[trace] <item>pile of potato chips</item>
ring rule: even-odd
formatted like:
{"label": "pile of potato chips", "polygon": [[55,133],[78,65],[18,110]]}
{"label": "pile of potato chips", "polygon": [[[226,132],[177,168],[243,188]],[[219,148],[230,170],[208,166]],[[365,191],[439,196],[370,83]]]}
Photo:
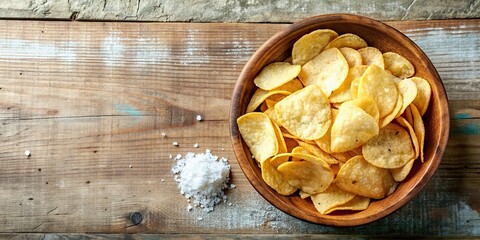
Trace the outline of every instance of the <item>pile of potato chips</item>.
{"label": "pile of potato chips", "polygon": [[261,168],[263,180],[281,195],[290,195],[298,191],[301,198],[310,197],[316,209],[324,215],[339,210],[362,210],[367,208],[371,199],[381,199],[393,193],[399,183],[407,177],[416,159],[423,161],[423,152],[425,129],[422,117],[427,109],[431,94],[430,84],[424,79],[414,76],[416,70],[407,59],[397,53],[389,52],[383,53],[373,47],[369,47],[365,41],[357,35],[348,33],[339,36],[334,30],[324,29],[314,31],[302,37],[294,44],[291,57],[283,62],[274,62],[264,68],[253,81],[258,88],[252,97],[245,114],[237,119],[241,135]]}

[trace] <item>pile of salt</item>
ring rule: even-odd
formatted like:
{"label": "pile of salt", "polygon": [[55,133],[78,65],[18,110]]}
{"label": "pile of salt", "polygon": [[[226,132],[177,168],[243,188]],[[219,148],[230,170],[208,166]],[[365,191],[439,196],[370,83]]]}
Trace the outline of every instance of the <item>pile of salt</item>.
{"label": "pile of salt", "polygon": [[[220,159],[208,150],[204,153],[195,154],[193,153],[187,153],[182,159],[181,155],[177,155],[176,159],[177,161],[171,170],[175,175],[175,180],[178,182],[180,191],[187,199],[193,200],[193,205],[202,207],[207,212],[213,211],[215,205],[226,199],[226,197],[223,191],[228,187],[230,170],[230,166],[225,158]],[[189,210],[192,208],[190,204],[187,209]]]}

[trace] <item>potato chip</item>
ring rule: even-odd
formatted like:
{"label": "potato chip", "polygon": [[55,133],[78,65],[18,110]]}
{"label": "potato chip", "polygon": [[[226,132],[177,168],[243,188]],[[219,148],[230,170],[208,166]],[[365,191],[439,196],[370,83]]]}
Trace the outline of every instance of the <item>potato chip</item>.
{"label": "potato chip", "polygon": [[413,102],[417,95],[417,88],[415,83],[410,79],[405,79],[400,81],[397,85],[398,89],[403,101],[401,110],[399,111],[395,117],[396,118],[402,114],[409,105]]}
{"label": "potato chip", "polygon": [[322,163],[313,161],[290,161],[282,164],[278,167],[278,171],[282,174],[289,184],[301,190],[306,193],[310,194],[314,194],[319,193],[325,191],[332,182],[334,177],[333,173],[326,163]]}
{"label": "potato chip", "polygon": [[286,97],[275,105],[275,109],[279,123],[292,134],[306,140],[313,140],[322,137],[327,131],[331,123],[330,105],[327,97],[323,93],[317,85],[310,85]]}
{"label": "potato chip", "polygon": [[297,77],[301,70],[301,65],[292,65],[288,63],[284,62],[275,62],[270,64],[263,68],[259,74],[255,77],[254,82],[256,86],[264,90],[270,90],[280,86],[288,82]]}
{"label": "potato chip", "polygon": [[305,86],[314,85],[319,85],[327,97],[335,90],[340,87],[346,78],[349,70],[349,67],[347,62],[340,51],[336,48],[331,48],[322,52],[317,56],[302,66],[302,69],[299,75],[300,80],[302,81]]}
{"label": "potato chip", "polygon": [[[263,101],[260,106],[259,108],[261,112],[265,112],[268,108],[265,102],[266,101]],[[248,109],[248,106],[247,107]],[[247,112],[248,114],[248,111]]]}
{"label": "potato chip", "polygon": [[339,110],[338,114],[332,127],[331,134],[331,148],[332,152],[345,152],[356,148],[367,142],[371,138],[378,134],[379,130],[377,121],[371,116],[359,107],[352,105],[342,105]]}
{"label": "potato chip", "polygon": [[339,48],[348,47],[354,49],[358,49],[367,47],[367,43],[361,38],[357,35],[351,33],[347,33],[339,36],[329,43],[325,48],[325,49],[334,48]]}
{"label": "potato chip", "polygon": [[298,78],[295,78],[290,81],[272,90],[287,91],[293,93],[303,88],[303,86],[301,82]]}
{"label": "potato chip", "polygon": [[299,193],[300,198],[305,199],[311,196],[310,195],[310,194],[304,192],[300,190]]}
{"label": "potato chip", "polygon": [[389,124],[398,114],[400,112],[403,105],[403,97],[400,95],[398,95],[396,104],[393,110],[388,114],[384,117],[379,120],[379,127],[382,128]]}
{"label": "potato chip", "polygon": [[417,138],[416,134],[413,128],[409,122],[405,119],[403,117],[400,117],[396,118],[397,123],[403,127],[407,129],[408,129],[411,140],[414,148],[414,152],[415,154],[413,158],[413,159],[417,159],[418,158],[420,153],[419,142]]}
{"label": "potato chip", "polygon": [[415,71],[414,67],[411,62],[399,54],[392,52],[385,52],[387,53],[383,53],[383,57],[384,61],[385,69],[389,71],[394,75],[398,77],[403,79],[414,75]]}
{"label": "potato chip", "polygon": [[253,95],[247,107],[246,111],[247,113],[252,112],[259,106],[269,97],[276,94],[287,95],[291,94],[291,92],[280,90],[270,91],[266,91],[262,89],[258,88]]}
{"label": "potato chip", "polygon": [[369,163],[361,156],[355,156],[343,165],[337,175],[335,182],[339,188],[345,191],[353,193],[361,196],[379,199],[386,197],[396,186],[395,182],[389,170],[377,167]]}
{"label": "potato chip", "polygon": [[[298,146],[294,148],[291,152],[291,153],[296,155],[297,154],[311,155],[313,153],[311,153],[301,146]],[[302,160],[301,158],[294,156],[291,157],[292,161],[298,161]]]}
{"label": "potato chip", "polygon": [[370,198],[366,197],[358,196],[358,195],[353,198],[353,199],[346,203],[332,208],[325,212],[325,214],[328,214],[335,211],[340,210],[352,210],[356,211],[359,210],[363,210],[367,209],[370,203]]}
{"label": "potato chip", "polygon": [[362,58],[359,52],[356,50],[352,48],[347,47],[343,47],[338,49],[340,50],[340,51],[345,58],[350,68],[362,65]]}
{"label": "potato chip", "polygon": [[314,140],[315,143],[320,149],[329,154],[332,153],[331,148],[331,128],[336,117],[338,113],[338,110],[336,109],[332,109],[331,112],[331,119],[332,123],[327,131],[325,135],[318,139]]}
{"label": "potato chip", "polygon": [[331,103],[339,103],[347,101],[351,99],[350,90],[351,86],[351,82],[355,79],[362,76],[365,71],[368,67],[369,66],[363,65],[359,66],[350,68],[348,74],[346,78],[340,87],[333,91],[332,93],[329,97],[329,99]]}
{"label": "potato chip", "polygon": [[379,134],[371,139],[363,145],[362,152],[365,159],[372,165],[382,168],[390,169],[399,168],[403,166],[414,157],[414,151],[410,137],[407,131],[397,124],[391,123],[379,130]]}
{"label": "potato chip", "polygon": [[371,116],[378,122],[379,120],[379,111],[378,107],[374,101],[371,98],[367,97],[362,97],[356,99],[345,102],[344,102],[343,106],[345,106],[349,105],[358,107],[365,111],[365,112]]}
{"label": "potato chip", "polygon": [[297,140],[298,144],[304,148],[306,150],[315,156],[323,160],[329,164],[337,164],[338,162],[337,160],[327,153],[319,148],[320,147],[317,147],[315,143],[312,144]]}
{"label": "potato chip", "polygon": [[265,99],[265,102],[268,108],[269,109],[273,109],[275,105],[277,102],[277,101],[270,99],[266,98],[268,99]]}
{"label": "potato chip", "polygon": [[427,80],[424,79],[419,77],[413,77],[409,79],[411,80],[416,84],[418,91],[417,95],[413,102],[417,108],[422,117],[425,113],[428,107],[431,96],[431,87]]}
{"label": "potato chip", "polygon": [[381,68],[382,69],[384,69],[384,62],[382,53],[376,48],[372,47],[366,47],[358,50],[358,51],[362,57],[362,61],[363,65],[375,65]]}
{"label": "potato chip", "polygon": [[311,199],[315,207],[320,213],[325,214],[330,209],[346,203],[353,199],[356,195],[352,193],[343,190],[339,188],[334,184],[331,184],[325,191],[317,194],[311,195]]}
{"label": "potato chip", "polygon": [[320,53],[328,43],[334,39],[339,35],[335,31],[327,29],[323,29],[321,30],[317,30],[303,36],[298,40],[294,43],[292,51],[292,62],[295,64],[303,65],[312,59]]}
{"label": "potato chip", "polygon": [[394,108],[397,102],[398,95],[398,91],[396,86],[391,79],[391,74],[390,74],[379,67],[374,65],[368,67],[361,78],[360,83],[358,87],[358,96],[365,96],[369,97],[375,101],[379,109],[380,118],[382,118],[390,113]]}
{"label": "potato chip", "polygon": [[266,160],[262,162],[261,163],[261,169],[262,177],[266,184],[282,195],[286,195],[287,196],[293,194],[297,189],[289,184],[282,174],[274,167],[271,164],[269,159]]}
{"label": "potato chip", "polygon": [[237,119],[237,123],[242,137],[245,142],[249,148],[255,159],[261,163],[272,156],[278,153],[278,143],[274,128],[268,116],[263,113],[255,112],[251,112],[253,113],[248,113],[242,116]]}
{"label": "potato chip", "polygon": [[403,166],[403,167],[395,169],[390,169],[390,170],[395,181],[399,182],[404,181],[410,172],[413,166],[415,159],[413,159]]}
{"label": "potato chip", "polygon": [[358,97],[358,87],[360,83],[361,79],[361,77],[359,77],[352,80],[350,88],[350,93],[351,99],[359,98]]}
{"label": "potato chip", "polygon": [[274,156],[270,159],[270,163],[274,168],[278,168],[282,163],[287,162],[288,162],[291,156],[291,153],[280,153]]}
{"label": "potato chip", "polygon": [[[278,126],[281,127],[281,126],[278,121],[276,113],[274,109],[275,108],[269,108],[265,110],[264,113],[265,114],[270,118],[270,120]],[[282,134],[282,139],[283,137],[283,132]]]}
{"label": "potato chip", "polygon": [[411,104],[410,106],[412,114],[413,120],[413,127],[417,136],[418,142],[419,142],[420,154],[421,161],[423,164],[424,160],[424,152],[425,132],[425,127],[421,116],[419,112],[414,104]]}
{"label": "potato chip", "polygon": [[[274,124],[276,123],[272,121],[272,124],[274,128],[278,143],[278,150],[277,155],[274,156],[270,161],[272,162],[274,158],[280,155],[281,154],[287,153],[287,147],[281,131],[278,125]],[[282,157],[284,158],[279,157],[277,158],[277,163],[278,162],[282,162],[277,165],[271,164],[275,167],[278,167],[280,164],[289,160],[289,157],[287,156]],[[282,158],[280,159],[278,159],[278,158]]]}

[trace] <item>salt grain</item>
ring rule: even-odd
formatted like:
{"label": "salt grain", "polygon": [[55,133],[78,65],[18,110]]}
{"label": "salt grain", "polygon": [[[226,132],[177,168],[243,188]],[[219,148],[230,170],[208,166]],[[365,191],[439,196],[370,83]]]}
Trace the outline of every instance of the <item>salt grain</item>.
{"label": "salt grain", "polygon": [[171,154],[169,154],[169,159],[172,159],[173,157],[173,155]]}
{"label": "salt grain", "polygon": [[176,142],[171,143],[174,145],[172,146],[179,146],[179,144],[180,143]]}
{"label": "salt grain", "polygon": [[24,154],[28,157],[30,157],[31,156],[31,152],[29,150],[25,150]]}
{"label": "salt grain", "polygon": [[161,133],[162,137],[166,137],[168,135],[164,132]]}
{"label": "salt grain", "polygon": [[230,165],[223,159],[211,154],[208,149],[206,152],[197,154],[189,152],[183,157],[178,158],[177,163],[173,166],[172,171],[175,175],[175,179],[178,183],[180,191],[185,197],[193,201],[193,206],[196,207],[200,206],[204,211],[208,212],[213,211],[215,205],[221,202],[225,198],[224,190],[228,188],[230,169]]}
{"label": "salt grain", "polygon": [[194,148],[198,148],[199,147],[198,143],[195,143],[193,146]]}
{"label": "salt grain", "polygon": [[197,115],[196,118],[197,121],[202,121],[203,119],[201,115]]}

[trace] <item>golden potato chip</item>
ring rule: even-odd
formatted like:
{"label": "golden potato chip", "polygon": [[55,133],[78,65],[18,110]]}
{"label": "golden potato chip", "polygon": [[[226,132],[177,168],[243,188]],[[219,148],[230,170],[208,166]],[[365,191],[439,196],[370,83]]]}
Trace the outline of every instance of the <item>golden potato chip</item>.
{"label": "golden potato chip", "polygon": [[270,64],[263,68],[259,74],[255,77],[254,82],[256,86],[264,90],[270,90],[280,86],[288,82],[297,77],[301,70],[301,65],[292,65],[288,63],[284,62],[275,62]]}
{"label": "golden potato chip", "polygon": [[332,182],[334,177],[333,173],[326,163],[321,164],[320,162],[308,161],[290,161],[282,164],[278,167],[278,171],[282,174],[289,184],[301,190],[306,193],[310,194],[314,194],[319,193],[325,191]]}
{"label": "golden potato chip", "polygon": [[350,68],[362,65],[362,58],[360,54],[358,51],[352,48],[347,47],[343,47],[338,49],[340,50],[340,51],[345,58]]}
{"label": "golden potato chip", "polygon": [[361,79],[361,77],[359,77],[352,80],[350,88],[350,93],[351,99],[359,98],[358,97],[358,87],[360,83]]}
{"label": "golden potato chip", "polygon": [[317,85],[310,85],[286,97],[275,105],[275,109],[279,123],[292,134],[306,140],[313,140],[322,137],[328,129],[331,123],[330,105],[327,97],[323,93]]}
{"label": "golden potato chip", "polygon": [[413,77],[409,79],[411,80],[415,83],[418,90],[416,97],[413,102],[417,108],[422,117],[425,113],[428,107],[431,95],[431,87],[427,80],[424,79],[419,77]]}
{"label": "golden potato chip", "polygon": [[353,105],[342,105],[339,110],[338,114],[332,127],[331,134],[331,148],[332,152],[345,152],[356,148],[367,142],[371,138],[378,134],[379,130],[378,124],[376,120],[362,109]]}
{"label": "golden potato chip", "polygon": [[301,146],[306,150],[315,156],[325,161],[326,163],[331,164],[337,164],[338,162],[337,160],[327,153],[325,152],[315,145],[315,143],[312,144],[296,140],[300,147]]}
{"label": "golden potato chip", "polygon": [[331,184],[325,191],[317,194],[311,195],[311,199],[315,207],[320,213],[325,214],[330,209],[346,203],[353,199],[356,195],[352,193],[343,190],[339,188],[334,184]]}
{"label": "golden potato chip", "polygon": [[325,214],[328,214],[334,211],[341,210],[352,210],[356,211],[359,210],[363,210],[367,209],[370,203],[370,198],[366,197],[358,196],[358,195],[353,198],[353,199],[346,203],[332,208],[325,212]]}
{"label": "golden potato chip", "polygon": [[351,154],[354,152],[350,151],[346,151],[348,152],[333,153],[330,155],[339,161],[339,163],[342,162],[344,163],[350,159],[359,154]]}
{"label": "golden potato chip", "polygon": [[278,154],[277,154],[270,159],[270,163],[274,168],[278,168],[282,163],[287,162],[288,162],[291,156],[291,153],[280,153]]}
{"label": "golden potato chip", "polygon": [[413,127],[414,123],[410,105],[414,105],[412,104],[410,104],[405,111],[403,115],[404,117],[411,126]]}
{"label": "golden potato chip", "polygon": [[[301,146],[298,146],[293,149],[292,149],[291,153],[296,155],[297,154],[311,155],[313,153],[311,153],[305,149]],[[292,156],[292,161],[298,161],[302,160],[301,158],[294,156]]]}
{"label": "golden potato chip", "polygon": [[396,123],[390,123],[379,131],[378,135],[372,138],[363,145],[362,152],[365,159],[372,165],[382,168],[390,169],[399,168],[403,166],[414,157],[414,151],[410,137],[407,131]]}
{"label": "golden potato chip", "polygon": [[303,88],[303,86],[301,82],[298,78],[295,78],[290,81],[272,90],[289,91],[287,92],[293,93]]}
{"label": "golden potato chip", "polygon": [[282,195],[286,195],[287,196],[293,194],[297,189],[289,184],[282,174],[274,167],[270,164],[270,159],[268,159],[262,162],[261,163],[261,169],[262,177],[266,184]]}
{"label": "golden potato chip", "polygon": [[410,106],[412,114],[413,120],[413,127],[417,136],[418,142],[419,142],[420,154],[421,161],[423,164],[424,160],[424,152],[425,132],[425,127],[421,116],[419,112],[414,104],[411,104]]}
{"label": "golden potato chip", "polygon": [[275,130],[268,116],[263,113],[257,112],[251,112],[253,113],[248,113],[238,118],[237,122],[239,130],[243,139],[249,148],[255,159],[261,163],[272,156],[278,153],[278,143],[276,135]]}
{"label": "golden potato chip", "polygon": [[339,103],[347,101],[351,99],[350,88],[351,90],[351,82],[355,79],[362,76],[365,71],[368,67],[369,66],[363,65],[362,65],[350,68],[347,76],[345,80],[340,87],[333,91],[331,95],[329,97],[330,102],[333,103]]}
{"label": "golden potato chip", "polygon": [[275,105],[277,102],[277,101],[270,99],[266,98],[268,99],[265,99],[265,102],[268,108],[269,109],[273,109]]}
{"label": "golden potato chip", "polygon": [[345,106],[349,105],[358,107],[365,111],[365,112],[371,116],[378,122],[379,120],[379,111],[378,107],[375,102],[371,98],[367,97],[361,97],[356,99],[348,101],[343,104]]}
{"label": "golden potato chip", "polygon": [[[281,131],[278,125],[274,124],[276,123],[272,121],[272,126],[273,124],[274,128],[278,143],[278,152],[270,161],[272,162],[274,158],[280,155],[281,154],[287,153],[287,147]],[[289,160],[289,157],[287,156],[282,157],[284,158],[278,159],[279,157],[277,158],[276,162],[281,162],[281,163],[285,162]],[[273,163],[271,164],[275,166],[273,167],[279,167],[277,166],[281,164],[275,165]]]}
{"label": "golden potato chip", "polygon": [[[264,113],[265,114],[270,118],[270,120],[278,126],[280,127],[281,126],[278,121],[276,113],[274,109],[275,108],[269,108],[265,110]],[[282,134],[282,139],[283,137],[283,132]]]}
{"label": "golden potato chip", "polygon": [[[265,102],[266,101],[263,101],[260,106],[259,108],[261,112],[265,112],[268,108]],[[248,111],[247,112],[248,114]]]}
{"label": "golden potato chip", "polygon": [[410,77],[414,75],[415,71],[414,67],[411,62],[399,54],[392,52],[385,52],[387,53],[383,53],[383,57],[384,61],[385,69],[389,71],[394,75],[398,77],[403,79],[404,78]]}
{"label": "golden potato chip", "polygon": [[416,98],[417,94],[417,88],[415,83],[410,79],[405,79],[400,81],[397,85],[399,92],[403,99],[402,106],[401,110],[399,111],[395,117],[396,118],[402,114],[405,110],[413,101]]}
{"label": "golden potato chip", "polygon": [[314,140],[315,143],[320,149],[329,154],[332,153],[331,148],[331,128],[336,117],[338,113],[338,110],[336,109],[331,109],[331,121],[332,123],[327,131],[325,135],[318,139]]}
{"label": "golden potato chip", "polygon": [[347,62],[340,51],[336,48],[332,48],[324,51],[301,67],[303,68],[298,76],[305,86],[314,85],[320,86],[323,92],[326,96],[330,96],[331,92],[339,88],[346,78],[349,70],[349,67]]}
{"label": "golden potato chip", "polygon": [[394,108],[397,102],[398,95],[398,91],[396,86],[392,79],[390,74],[382,69],[375,65],[373,65],[368,67],[361,78],[360,83],[358,87],[358,96],[365,96],[369,97],[375,101],[379,109],[380,118],[382,118],[390,113]]}
{"label": "golden potato chip", "polygon": [[328,43],[334,39],[339,35],[335,31],[328,29],[320,29],[322,30],[317,30],[303,36],[298,40],[294,43],[292,51],[292,62],[295,64],[303,65],[312,59],[320,53]]}
{"label": "golden potato chip", "polygon": [[403,181],[407,177],[411,170],[413,166],[415,159],[412,159],[406,164],[402,167],[401,168],[391,169],[390,170],[395,181],[399,182]]}
{"label": "golden potato chip", "polygon": [[389,124],[398,114],[400,112],[403,105],[403,97],[399,94],[397,98],[397,101],[395,106],[393,110],[388,114],[379,120],[379,127],[382,128]]}
{"label": "golden potato chip", "polygon": [[358,51],[362,57],[362,61],[363,65],[375,65],[381,68],[382,69],[384,69],[384,62],[382,53],[376,48],[372,47],[366,47],[358,50]]}
{"label": "golden potato chip", "polygon": [[247,113],[252,112],[259,106],[269,97],[276,94],[287,95],[291,94],[291,92],[286,91],[282,90],[268,91],[258,88],[253,95],[247,107],[246,111]]}
{"label": "golden potato chip", "polygon": [[377,167],[369,163],[361,156],[355,156],[346,162],[341,168],[337,175],[335,182],[339,188],[345,191],[353,193],[361,196],[379,199],[386,197],[396,186],[396,184],[389,170]]}
{"label": "golden potato chip", "polygon": [[417,159],[418,158],[420,153],[419,142],[417,138],[416,134],[413,128],[409,122],[404,118],[403,117],[399,117],[397,118],[396,119],[397,123],[398,123],[403,127],[407,129],[408,129],[413,146],[415,155],[414,155],[413,159]]}
{"label": "golden potato chip", "polygon": [[351,33],[347,33],[339,36],[329,43],[325,48],[325,49],[334,48],[339,48],[348,47],[354,49],[358,49],[367,47],[367,43],[361,38],[357,35]]}
{"label": "golden potato chip", "polygon": [[310,195],[310,194],[304,192],[300,190],[299,193],[300,198],[305,199],[311,196]]}

